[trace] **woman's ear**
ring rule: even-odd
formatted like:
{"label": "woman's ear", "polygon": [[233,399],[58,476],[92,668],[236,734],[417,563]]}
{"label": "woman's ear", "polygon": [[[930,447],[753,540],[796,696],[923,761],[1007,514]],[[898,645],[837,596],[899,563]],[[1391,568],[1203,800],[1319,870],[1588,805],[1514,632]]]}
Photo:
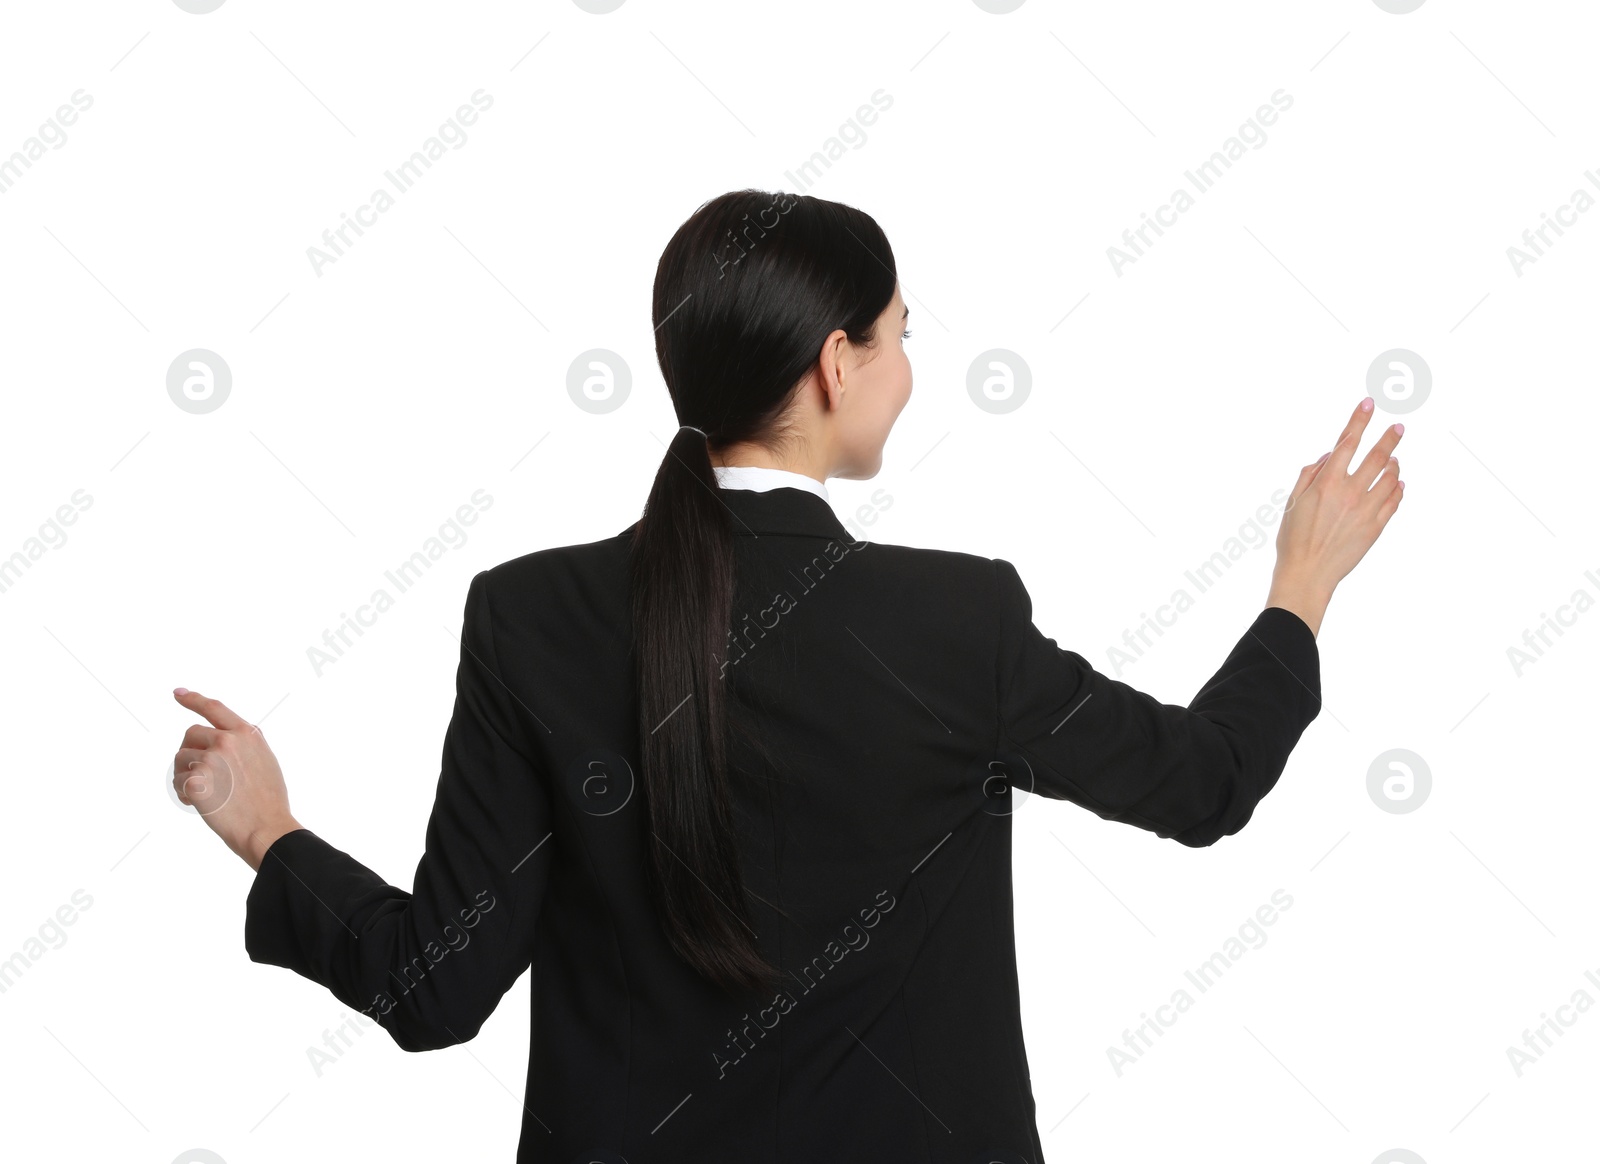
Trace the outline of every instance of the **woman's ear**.
{"label": "woman's ear", "polygon": [[822,392],[824,409],[830,412],[836,411],[842,406],[843,380],[847,365],[853,353],[846,333],[841,329],[837,329],[824,339],[817,366],[818,385]]}

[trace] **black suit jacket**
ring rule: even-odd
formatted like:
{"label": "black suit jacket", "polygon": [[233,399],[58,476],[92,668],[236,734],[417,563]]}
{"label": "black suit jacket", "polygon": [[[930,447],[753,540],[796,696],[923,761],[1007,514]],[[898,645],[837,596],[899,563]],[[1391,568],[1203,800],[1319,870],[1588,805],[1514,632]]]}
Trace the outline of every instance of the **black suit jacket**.
{"label": "black suit jacket", "polygon": [[727,670],[735,727],[735,821],[761,950],[791,977],[779,995],[736,1002],[718,995],[674,956],[650,907],[645,873],[649,836],[639,781],[626,578],[627,535],[530,553],[477,574],[468,588],[456,698],[424,851],[408,894],[305,828],[282,836],[267,852],[248,895],[245,940],[250,958],[295,970],[375,1019],[408,1051],[435,1049],[470,1039],[530,965],[532,1033],[518,1161],[771,1164],[1042,1161],[1019,1008],[1012,914],[1011,817],[1031,796],[1062,800],[1188,846],[1207,846],[1245,826],[1321,703],[1317,643],[1304,621],[1284,608],[1263,609],[1189,707],[1164,704],[1100,673],[1032,625],[1030,598],[1011,563],[982,556],[854,541],[824,499],[801,489],[721,491],[735,521],[738,585]]}

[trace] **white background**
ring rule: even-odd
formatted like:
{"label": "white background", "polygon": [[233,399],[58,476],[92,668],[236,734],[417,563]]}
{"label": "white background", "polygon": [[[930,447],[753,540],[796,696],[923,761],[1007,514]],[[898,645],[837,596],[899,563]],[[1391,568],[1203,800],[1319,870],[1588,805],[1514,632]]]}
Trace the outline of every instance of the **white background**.
{"label": "white background", "polygon": [[[675,422],[655,365],[648,303],[659,251],[697,204],[730,188],[800,189],[792,173],[882,88],[893,104],[806,192],[866,209],[890,235],[912,316],[915,387],[875,481],[829,483],[842,518],[881,488],[893,498],[869,536],[1011,559],[1032,591],[1037,625],[1096,664],[1334,440],[1381,351],[1410,348],[1432,368],[1431,396],[1403,418],[1380,410],[1362,446],[1399,418],[1406,503],[1334,599],[1319,636],[1325,706],[1245,831],[1196,851],[1056,802],[1030,801],[1015,821],[1016,923],[1033,1084],[1047,1159],[1305,1161],[1577,1159],[1591,1139],[1600,1016],[1588,1010],[1519,1078],[1506,1051],[1600,973],[1592,848],[1596,614],[1584,614],[1519,676],[1506,651],[1600,573],[1592,507],[1596,213],[1585,214],[1519,275],[1506,252],[1600,168],[1588,5],[1430,2],[1403,16],[1370,3],[1027,4],[997,16],[965,0],[645,3],[594,16],[563,0],[455,5],[230,1],[208,16],[149,1],[7,7],[0,78],[0,158],[19,148],[79,89],[94,103],[0,198],[5,400],[0,557],[22,551],[78,489],[93,501],[0,597],[9,769],[0,959],[22,950],[77,889],[93,900],[0,995],[4,1157],[159,1162],[203,1146],[229,1162],[512,1158],[529,1039],[524,981],[470,1045],[408,1057],[375,1028],[318,1077],[306,1053],[350,1012],[305,979],[245,959],[241,922],[251,871],[162,788],[190,714],[170,699],[177,684],[218,696],[268,732],[302,822],[404,887],[419,855],[451,703],[461,606],[473,573],[539,547],[610,537],[635,519]],[[1188,702],[1265,601],[1271,545],[1250,551],[1120,677],[1170,702]],[[481,487],[494,499],[469,534],[320,678],[306,652]],[[467,136],[320,276],[306,253],[479,88],[494,98]],[[1294,104],[1188,213],[1119,276],[1106,252],[1281,88]],[[1267,934],[1120,1076],[1107,1054],[1281,888],[1294,899]],[[234,380],[223,408],[193,416],[167,396],[167,365],[197,346],[224,356]],[[1034,380],[1023,408],[995,416],[968,398],[967,365],[996,346],[1022,355]],[[611,349],[632,369],[633,395],[606,416],[573,406],[567,366],[588,348]],[[1433,791],[1415,812],[1384,812],[1368,794],[1368,767],[1391,747],[1425,759]],[[419,1101],[457,1118],[418,1124]]]}

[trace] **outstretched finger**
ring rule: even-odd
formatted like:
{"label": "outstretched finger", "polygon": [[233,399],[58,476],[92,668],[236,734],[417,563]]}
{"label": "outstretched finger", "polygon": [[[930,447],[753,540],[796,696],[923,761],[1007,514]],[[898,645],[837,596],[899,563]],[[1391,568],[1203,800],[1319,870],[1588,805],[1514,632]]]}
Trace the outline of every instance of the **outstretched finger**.
{"label": "outstretched finger", "polygon": [[183,706],[200,714],[215,727],[226,730],[247,731],[252,726],[220,701],[183,688],[178,688],[174,690],[174,698]]}
{"label": "outstretched finger", "polygon": [[1362,488],[1370,489],[1382,471],[1393,463],[1391,457],[1403,434],[1404,425],[1397,423],[1388,427],[1355,469],[1352,474],[1354,482]]}
{"label": "outstretched finger", "polygon": [[1354,410],[1328,460],[1327,468],[1342,475],[1347,474],[1349,465],[1361,437],[1374,411],[1374,399],[1366,396]]}

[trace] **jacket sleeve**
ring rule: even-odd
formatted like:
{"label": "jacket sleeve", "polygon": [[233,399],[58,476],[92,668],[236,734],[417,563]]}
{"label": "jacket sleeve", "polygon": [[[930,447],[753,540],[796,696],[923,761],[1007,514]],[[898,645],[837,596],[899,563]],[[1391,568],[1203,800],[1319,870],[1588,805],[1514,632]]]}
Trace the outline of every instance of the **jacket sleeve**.
{"label": "jacket sleeve", "polygon": [[1000,623],[997,690],[1002,747],[1026,763],[1012,766],[1012,787],[1081,805],[1106,819],[1130,824],[1192,847],[1205,847],[1244,828],[1258,803],[1275,784],[1304,729],[1317,715],[1321,705],[1319,655],[1314,634],[1300,617],[1281,607],[1264,608],[1188,707],[1167,704],[1094,670],[1083,656],[1063,649],[1033,625],[1031,600],[1011,562],[994,560]]}
{"label": "jacket sleeve", "polygon": [[517,712],[521,700],[500,681],[486,571],[478,573],[468,587],[453,713],[444,738],[440,777],[412,892],[388,885],[380,876],[306,828],[283,835],[267,850],[247,897],[244,941],[250,960],[285,967],[329,989],[339,1000],[379,1022],[403,1050],[422,1052],[471,1039],[531,961],[536,924],[556,842],[552,837],[552,813],[542,771],[528,749]]}

